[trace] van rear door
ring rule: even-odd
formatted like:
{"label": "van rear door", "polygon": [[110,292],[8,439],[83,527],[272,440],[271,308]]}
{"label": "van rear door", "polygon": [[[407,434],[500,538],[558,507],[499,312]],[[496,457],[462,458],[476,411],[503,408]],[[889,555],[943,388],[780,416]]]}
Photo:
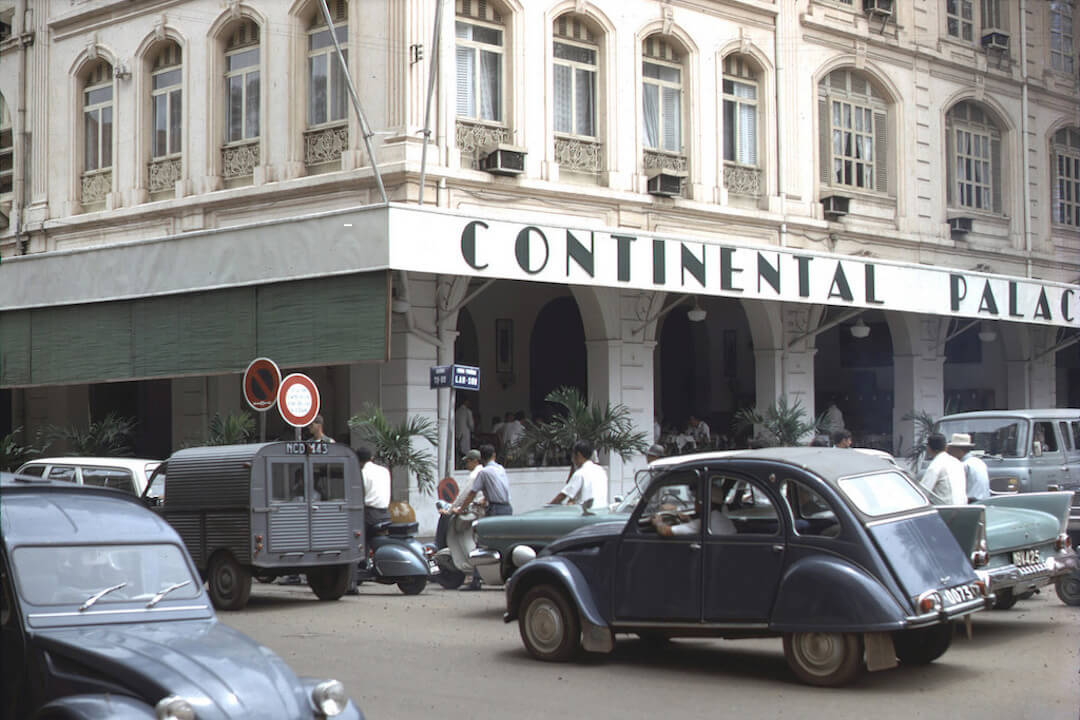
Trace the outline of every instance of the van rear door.
{"label": "van rear door", "polygon": [[349,514],[347,507],[346,466],[345,457],[311,457],[312,497],[310,516],[310,549],[324,554],[328,551],[339,550],[344,554],[349,546],[350,536]]}
{"label": "van rear door", "polygon": [[309,550],[311,541],[308,495],[310,486],[310,468],[305,456],[289,457],[269,457],[268,494],[270,501],[269,516],[268,553],[303,553]]}

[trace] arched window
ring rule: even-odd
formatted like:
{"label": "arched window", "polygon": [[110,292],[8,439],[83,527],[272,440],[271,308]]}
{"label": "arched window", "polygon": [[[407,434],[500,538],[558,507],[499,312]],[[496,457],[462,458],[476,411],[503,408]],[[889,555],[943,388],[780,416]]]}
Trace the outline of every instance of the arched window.
{"label": "arched window", "polygon": [[182,127],[182,57],[180,47],[173,41],[163,47],[153,60],[151,76],[152,125],[153,129],[152,158],[158,158],[181,153]]}
{"label": "arched window", "polygon": [[643,41],[642,78],[644,143],[647,148],[682,154],[682,126],[683,78],[682,58],[672,45],[661,37],[653,36]]}
{"label": "arched window", "polygon": [[227,180],[240,177],[251,176],[259,160],[260,114],[260,29],[254,21],[246,19],[234,25],[227,39],[225,50],[225,144],[222,157],[222,176]]}
{"label": "arched window", "polygon": [[1074,29],[1073,20],[1073,0],[1051,0],[1048,5],[1049,9],[1049,27],[1051,67],[1055,70],[1071,76],[1075,74]]}
{"label": "arched window", "polygon": [[112,189],[112,165],[114,106],[113,75],[112,66],[104,60],[97,60],[85,74],[82,96],[83,156],[81,199],[83,204],[93,204],[103,202],[106,196]]}
{"label": "arched window", "polygon": [[724,187],[731,193],[743,195],[757,196],[762,193],[762,181],[759,160],[759,132],[758,126],[761,116],[759,111],[760,75],[757,65],[744,56],[733,54],[724,58],[722,83],[723,103],[723,135]]}
{"label": "arched window", "polygon": [[821,183],[836,188],[847,188],[884,193],[888,192],[887,150],[888,134],[887,105],[883,96],[863,74],[853,70],[841,69],[832,72],[819,83],[819,103],[821,171]]}
{"label": "arched window", "polygon": [[572,14],[563,14],[555,20],[553,26],[553,117],[555,137],[555,157],[562,170],[596,175],[602,169],[602,145],[599,137],[598,120],[600,57],[599,33],[585,18]]}
{"label": "arched window", "polygon": [[1054,134],[1052,142],[1052,154],[1054,185],[1054,192],[1052,214],[1052,221],[1057,224],[1067,226],[1072,229],[1080,229],[1080,128],[1064,128]]}
{"label": "arched window", "polygon": [[505,58],[504,45],[505,29],[502,16],[495,7],[482,0],[456,0],[457,14],[455,25],[456,47],[456,114],[461,119],[493,123],[504,123],[503,85]]}
{"label": "arched window", "polygon": [[13,188],[13,170],[14,164],[12,120],[3,95],[0,93],[0,195],[11,193]]}
{"label": "arched window", "polygon": [[[348,92],[345,75],[337,58],[332,35],[326,24],[321,10],[316,8],[308,32],[308,111],[307,120],[309,126],[343,122],[347,119]],[[338,0],[330,4],[334,24],[333,33],[341,47],[343,55],[348,59],[348,3],[344,0]]]}
{"label": "arched window", "polygon": [[946,153],[948,169],[948,200],[950,207],[979,211],[1002,213],[1001,146],[1001,132],[982,106],[972,101],[960,101],[948,111],[946,119]]}

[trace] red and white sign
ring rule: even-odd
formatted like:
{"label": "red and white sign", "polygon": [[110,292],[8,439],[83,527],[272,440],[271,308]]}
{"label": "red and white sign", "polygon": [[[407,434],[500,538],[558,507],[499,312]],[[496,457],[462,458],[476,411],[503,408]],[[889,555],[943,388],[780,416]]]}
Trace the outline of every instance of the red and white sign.
{"label": "red and white sign", "polygon": [[247,368],[243,377],[243,384],[244,396],[248,404],[256,411],[262,412],[273,408],[277,401],[277,395],[281,380],[281,372],[277,365],[270,358],[260,357],[252,361]]}
{"label": "red and white sign", "polygon": [[304,427],[310,424],[320,411],[320,396],[316,384],[306,375],[299,373],[293,373],[283,379],[278,390],[277,403],[281,415],[285,422],[294,427]]}

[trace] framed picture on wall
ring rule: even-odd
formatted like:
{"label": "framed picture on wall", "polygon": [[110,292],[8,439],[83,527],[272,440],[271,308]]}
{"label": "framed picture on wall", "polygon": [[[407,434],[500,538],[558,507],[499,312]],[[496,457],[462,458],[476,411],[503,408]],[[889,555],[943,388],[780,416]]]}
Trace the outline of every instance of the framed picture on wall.
{"label": "framed picture on wall", "polygon": [[513,319],[495,319],[495,331],[496,373],[513,373],[514,369],[513,346]]}

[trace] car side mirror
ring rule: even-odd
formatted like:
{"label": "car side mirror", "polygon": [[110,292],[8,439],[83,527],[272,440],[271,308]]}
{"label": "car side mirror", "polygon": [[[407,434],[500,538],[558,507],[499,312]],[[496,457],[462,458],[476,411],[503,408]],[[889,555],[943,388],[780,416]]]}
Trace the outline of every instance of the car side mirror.
{"label": "car side mirror", "polygon": [[624,499],[624,497],[620,495],[616,495],[613,499],[613,502],[617,504],[622,503]]}
{"label": "car side mirror", "polygon": [[1033,456],[1037,457],[1041,457],[1043,453],[1043,449],[1041,441],[1033,441],[1032,446],[1032,452]]}

